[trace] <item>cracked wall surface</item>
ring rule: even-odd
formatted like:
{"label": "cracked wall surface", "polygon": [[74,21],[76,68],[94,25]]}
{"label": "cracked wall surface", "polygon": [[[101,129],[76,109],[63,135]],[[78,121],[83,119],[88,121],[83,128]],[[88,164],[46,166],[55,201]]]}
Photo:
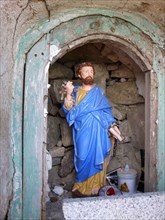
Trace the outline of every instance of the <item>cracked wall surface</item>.
{"label": "cracked wall surface", "polygon": [[[164,32],[165,15],[164,17],[165,5],[164,0],[151,1],[121,0],[114,1],[112,0],[106,1],[108,0],[99,1],[101,0],[87,0],[79,1],[75,0],[71,1],[63,0],[21,0],[8,0],[4,1],[0,1],[1,13],[1,22],[0,47],[1,45],[0,56],[1,61],[0,65],[0,147],[0,199],[0,215],[3,220],[7,216],[10,204],[13,194],[13,178],[15,173],[15,169],[13,161],[14,150],[15,144],[13,140],[14,131],[11,131],[11,117],[12,101],[15,99],[13,91],[16,75],[13,74],[18,72],[15,68],[16,53],[18,48],[19,39],[29,30],[38,31],[44,34],[46,30],[36,30],[35,28],[36,24],[46,20],[50,21],[53,16],[62,13],[64,17],[66,12],[70,10],[75,11],[80,8],[84,9],[93,7],[107,9],[119,10],[133,13],[136,15],[142,15],[147,18],[152,22],[155,22],[160,29]],[[25,48],[26,52],[28,52],[29,48]]]}

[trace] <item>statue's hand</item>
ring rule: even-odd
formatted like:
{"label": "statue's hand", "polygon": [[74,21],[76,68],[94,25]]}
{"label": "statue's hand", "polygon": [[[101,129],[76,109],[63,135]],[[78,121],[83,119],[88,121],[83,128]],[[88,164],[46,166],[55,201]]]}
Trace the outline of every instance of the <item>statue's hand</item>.
{"label": "statue's hand", "polygon": [[115,126],[113,127],[118,134],[121,135],[121,133],[119,129],[118,130],[118,126]]}
{"label": "statue's hand", "polygon": [[70,100],[71,99],[71,95],[73,91],[74,87],[73,84],[74,83],[70,81],[66,82],[68,81],[63,81],[63,85],[62,83],[61,88],[59,92],[59,93],[61,96],[61,100],[64,100],[65,97],[69,98],[67,99]]}
{"label": "statue's hand", "polygon": [[69,94],[69,97],[72,93],[74,88],[73,83],[74,82],[68,81],[66,84],[66,90],[68,96]]}
{"label": "statue's hand", "polygon": [[120,141],[123,141],[124,139],[124,138],[121,134],[121,133],[118,128],[117,126],[112,126],[114,127],[110,127],[109,130],[112,134],[114,138],[115,138]]}

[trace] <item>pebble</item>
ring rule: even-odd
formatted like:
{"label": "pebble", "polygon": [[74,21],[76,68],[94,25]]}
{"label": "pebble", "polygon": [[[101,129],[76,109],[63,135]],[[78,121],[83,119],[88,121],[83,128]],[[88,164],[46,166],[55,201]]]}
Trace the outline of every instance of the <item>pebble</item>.
{"label": "pebble", "polygon": [[64,193],[64,191],[63,187],[59,186],[55,186],[53,190],[54,193],[60,196]]}

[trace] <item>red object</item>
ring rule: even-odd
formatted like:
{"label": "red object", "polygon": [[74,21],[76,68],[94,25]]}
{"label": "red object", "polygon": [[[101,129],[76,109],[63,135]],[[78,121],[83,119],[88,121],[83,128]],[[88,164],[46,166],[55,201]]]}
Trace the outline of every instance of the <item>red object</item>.
{"label": "red object", "polygon": [[115,195],[115,192],[113,188],[111,187],[107,190],[106,195],[108,196]]}

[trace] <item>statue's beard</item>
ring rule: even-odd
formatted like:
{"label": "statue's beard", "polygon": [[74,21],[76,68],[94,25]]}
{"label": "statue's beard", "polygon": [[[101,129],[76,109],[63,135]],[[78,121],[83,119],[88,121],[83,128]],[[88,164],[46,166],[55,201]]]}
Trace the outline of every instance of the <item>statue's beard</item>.
{"label": "statue's beard", "polygon": [[93,85],[94,81],[94,79],[90,76],[89,76],[85,78],[81,78],[82,83],[86,85]]}

